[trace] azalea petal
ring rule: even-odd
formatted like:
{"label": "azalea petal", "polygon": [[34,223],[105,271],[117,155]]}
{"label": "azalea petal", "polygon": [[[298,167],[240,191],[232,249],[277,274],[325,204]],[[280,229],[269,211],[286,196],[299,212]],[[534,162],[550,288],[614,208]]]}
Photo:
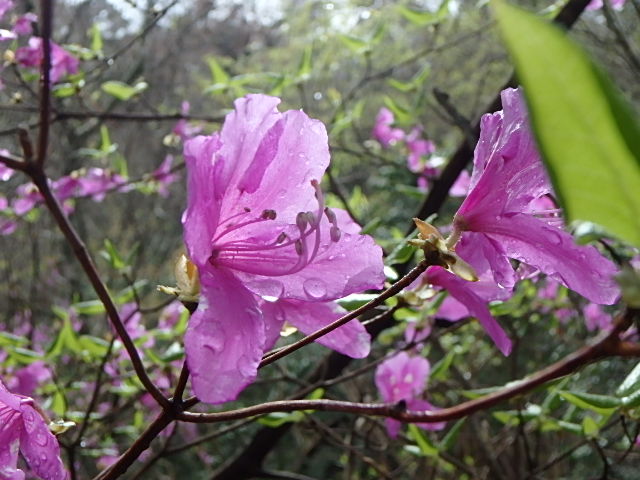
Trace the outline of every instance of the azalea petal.
{"label": "azalea petal", "polygon": [[[493,280],[497,285],[496,296],[486,300],[501,299],[505,299],[509,297],[512,289],[516,282],[516,274],[506,254],[498,242],[481,233],[471,232],[464,232],[461,239],[456,246],[456,253],[471,265],[473,266],[480,279],[486,281]],[[502,297],[499,293],[500,289],[503,290]]]}
{"label": "azalea petal", "polygon": [[275,211],[280,218],[294,224],[296,213],[303,211],[314,210],[317,203],[311,180],[320,181],[329,163],[330,157],[326,130],[322,122],[310,118],[301,111],[289,111],[281,113],[276,110],[279,99],[262,95],[249,95],[235,101],[235,111],[227,116],[221,133],[222,147],[219,155],[234,161],[229,161],[221,173],[221,180],[230,186],[222,208],[222,217],[226,218],[246,206],[257,212],[267,209]]}
{"label": "azalea petal", "polygon": [[222,168],[223,160],[215,157],[215,153],[220,149],[220,142],[217,134],[209,137],[199,136],[187,141],[184,148],[185,162],[187,166],[187,172],[188,206],[183,215],[184,237],[190,259],[198,266],[204,265],[211,254],[211,242],[214,235],[219,213],[219,200],[224,193],[226,185],[216,181],[216,174]]}
{"label": "azalea petal", "polygon": [[509,355],[511,351],[512,345],[510,340],[498,322],[493,318],[488,309],[486,300],[479,296],[473,289],[474,282],[467,282],[459,278],[440,267],[429,267],[426,272],[429,283],[439,286],[447,290],[450,295],[465,305],[469,310],[478,320],[499,349],[505,355]]}
{"label": "azalea petal", "polygon": [[[438,410],[438,408],[434,406],[429,402],[425,400],[421,399],[413,399],[407,403],[407,409],[411,411],[422,412]],[[433,422],[431,423],[417,423],[416,425],[421,428],[425,430],[432,431],[436,431],[445,428],[447,422]]]}
{"label": "azalea petal", "polygon": [[214,404],[234,400],[242,390],[256,378],[258,365],[264,352],[265,334],[261,314],[255,296],[250,292],[229,272],[222,270],[201,271],[201,295],[198,309],[191,317],[185,337],[185,348],[195,394],[202,401]]}
{"label": "azalea petal", "polygon": [[388,434],[390,438],[397,438],[398,435],[402,427],[402,423],[400,421],[390,418],[385,418],[384,422]]}
{"label": "azalea petal", "polygon": [[[303,333],[307,335],[313,333],[348,313],[335,303],[309,302],[290,300],[279,300],[278,304],[286,321],[296,327]],[[363,358],[369,355],[370,349],[370,336],[363,325],[358,320],[353,320],[321,337],[317,342],[342,354],[355,358]]]}
{"label": "azalea petal", "polygon": [[23,403],[21,407],[24,428],[21,435],[20,446],[21,452],[27,461],[31,469],[43,480],[64,480],[68,478],[67,472],[60,458],[60,448],[57,439],[49,430],[47,425],[42,417],[32,406],[27,403]]}
{"label": "azalea petal", "polygon": [[375,375],[375,382],[383,400],[388,403],[393,403],[410,400],[423,393],[430,371],[430,365],[427,359],[417,356],[411,356],[405,352],[400,352],[383,362],[377,367]]}
{"label": "azalea petal", "polygon": [[582,246],[576,245],[571,235],[540,220],[525,214],[515,214],[497,218],[484,224],[483,231],[499,242],[509,256],[535,267],[544,273],[556,279],[569,288],[579,293],[593,302],[601,304],[613,304],[621,293],[612,276],[618,271],[614,264],[603,256],[592,246]]}
{"label": "azalea petal", "polygon": [[280,337],[280,332],[281,332],[286,320],[285,314],[280,301],[264,301],[260,302],[260,308],[262,312],[265,332],[265,343],[264,350],[266,351],[272,348],[276,343]]}
{"label": "azalea petal", "polygon": [[481,121],[481,135],[474,153],[474,167],[471,179],[471,191],[461,206],[457,214],[470,223],[475,212],[486,216],[503,212],[523,211],[531,201],[551,191],[551,185],[542,164],[529,123],[528,114],[521,89],[506,89],[501,93],[503,110],[483,117]]}
{"label": "azalea petal", "polygon": [[[247,287],[257,294],[306,301],[324,301],[337,299],[356,292],[381,288],[384,282],[382,250],[370,236],[342,232],[338,241],[334,241],[329,234],[331,226],[325,216],[322,221],[320,228],[319,248],[314,258],[303,268],[291,274],[279,274],[279,271],[286,271],[299,260],[299,254],[292,248],[282,251],[277,255],[259,257],[255,255],[249,256],[241,263],[239,259],[230,254],[229,266],[244,270],[237,273]],[[345,223],[345,230],[354,231],[353,224]],[[342,216],[337,208],[335,214]],[[338,224],[342,231],[342,225],[338,219]]]}
{"label": "azalea petal", "polygon": [[20,412],[6,405],[0,399],[0,478],[11,480],[22,480],[26,477],[23,472],[17,468],[18,456],[20,441],[20,434],[22,430]]}

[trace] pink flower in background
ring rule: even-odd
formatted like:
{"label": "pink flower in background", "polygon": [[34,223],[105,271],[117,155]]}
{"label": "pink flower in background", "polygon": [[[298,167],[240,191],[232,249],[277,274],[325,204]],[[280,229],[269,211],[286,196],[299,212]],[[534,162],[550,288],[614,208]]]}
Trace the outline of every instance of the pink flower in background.
{"label": "pink flower in background", "polygon": [[13,377],[6,385],[9,389],[17,394],[27,396],[32,396],[37,388],[45,382],[49,381],[52,377],[52,373],[43,361],[37,361],[21,368],[14,372]]}
{"label": "pink flower in background", "polygon": [[32,23],[35,23],[39,20],[36,14],[30,12],[18,17],[15,23],[12,32],[18,35],[30,35],[32,32]]}
{"label": "pink flower in background", "polygon": [[[198,267],[201,290],[198,308],[190,320],[185,340],[185,347],[195,393],[203,402],[220,403],[235,399],[241,390],[256,378],[259,361],[285,319],[303,331],[316,330],[337,317],[331,300],[368,289],[381,287],[384,279],[381,250],[369,236],[357,234],[359,228],[344,211],[325,208],[319,182],[329,162],[327,134],[321,122],[309,118],[301,111],[277,112],[279,99],[262,95],[250,95],[235,101],[235,111],[227,116],[220,134],[196,137],[185,143],[184,153],[188,171],[188,206],[183,216],[184,236],[190,259]],[[331,347],[350,356],[361,357],[368,355],[369,343],[364,328],[359,322],[351,322],[335,332]]]}
{"label": "pink flower in background", "polygon": [[436,176],[438,172],[435,167],[429,165],[423,159],[435,151],[435,145],[432,141],[421,138],[422,132],[422,127],[414,127],[406,137],[406,144],[409,151],[409,154],[407,158],[407,166],[410,171],[430,177]]}
{"label": "pink flower in background", "polygon": [[[612,277],[617,271],[616,267],[592,246],[578,246],[570,235],[559,227],[558,209],[551,211],[546,208],[549,202],[538,200],[552,191],[529,127],[527,110],[520,90],[508,89],[502,92],[503,111],[483,116],[481,124],[481,135],[475,151],[470,193],[455,215],[452,239],[466,237],[489,265],[497,283],[507,288],[513,287],[516,279],[508,258],[516,259],[535,268],[596,303],[611,304],[616,300],[619,290]],[[531,207],[533,202],[540,202],[546,209],[540,212]],[[473,260],[461,256],[476,268]]]}
{"label": "pink flower in background", "polygon": [[7,11],[11,10],[14,6],[14,2],[11,0],[0,0],[0,20],[3,18]]}
{"label": "pink flower in background", "polygon": [[394,122],[394,116],[392,112],[386,108],[382,107],[379,111],[376,117],[374,126],[372,132],[372,137],[378,141],[385,148],[390,146],[405,138],[405,132],[398,128],[392,128],[391,126]]}
{"label": "pink flower in background", "polygon": [[466,197],[469,191],[471,177],[467,170],[463,170],[458,177],[452,186],[449,191],[449,195],[453,197]]}
{"label": "pink flower in background", "polygon": [[[405,401],[407,410],[418,411],[428,411],[436,408],[421,397],[426,388],[427,381],[430,371],[430,365],[427,359],[417,356],[412,357],[405,352],[401,352],[386,360],[377,367],[375,374],[375,383],[384,402],[397,404]],[[401,422],[386,418],[385,423],[389,436],[395,438],[399,433],[401,426]],[[416,424],[421,428],[428,430],[439,430],[445,427],[444,421],[437,423],[422,423]]]}
{"label": "pink flower in background", "polygon": [[49,431],[47,423],[35,407],[34,401],[30,398],[10,393],[0,380],[0,479],[21,480],[25,479],[25,473],[17,467],[19,452],[23,455],[32,471],[40,478],[44,480],[66,480],[68,476],[60,457],[60,449],[56,437]]}
{"label": "pink flower in background", "polygon": [[172,173],[172,169],[174,157],[168,154],[158,168],[151,173],[151,177],[158,182],[158,192],[161,196],[166,198],[169,194],[168,187],[178,179],[178,175],[176,173]]}
{"label": "pink flower in background", "polygon": [[[78,73],[79,60],[61,47],[52,41],[51,44],[51,64],[50,79],[52,83],[55,83],[63,77],[67,75]],[[38,37],[31,37],[29,40],[29,46],[17,48],[15,56],[16,60],[21,66],[35,68],[39,68],[42,63],[44,55],[42,45],[42,39]]]}
{"label": "pink flower in background", "polygon": [[[595,10],[603,8],[604,4],[603,5],[603,0],[591,0],[591,2],[587,5],[586,10]],[[610,0],[610,3],[613,8],[619,10],[623,8],[627,0]]]}
{"label": "pink flower in background", "polygon": [[[15,171],[2,163],[0,163],[0,181],[7,181],[14,175]],[[9,151],[5,149],[0,149],[0,155],[10,155]]]}
{"label": "pink flower in background", "polygon": [[604,311],[601,306],[590,302],[583,310],[584,315],[585,325],[588,331],[599,330],[609,330],[613,325],[613,321],[612,316]]}
{"label": "pink flower in background", "polygon": [[[202,127],[198,125],[195,125],[185,119],[180,119],[173,128],[172,133],[176,134],[183,142],[193,137],[202,131]],[[190,110],[190,105],[188,101],[183,101],[181,107],[181,113],[185,116],[189,114]]]}

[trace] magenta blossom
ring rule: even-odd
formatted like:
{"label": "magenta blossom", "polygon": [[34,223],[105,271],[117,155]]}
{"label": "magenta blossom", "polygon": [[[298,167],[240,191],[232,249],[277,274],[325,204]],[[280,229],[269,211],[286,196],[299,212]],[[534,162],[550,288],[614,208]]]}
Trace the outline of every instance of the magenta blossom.
{"label": "magenta blossom", "polygon": [[385,148],[390,146],[405,138],[405,133],[400,129],[391,126],[394,122],[394,116],[392,112],[386,108],[382,107],[379,111],[376,117],[374,126],[372,132],[372,137],[378,141]]}
{"label": "magenta blossom", "polygon": [[421,138],[422,128],[418,127],[414,127],[406,138],[406,144],[409,151],[409,154],[407,158],[407,166],[409,170],[415,173],[419,173],[428,177],[432,177],[437,175],[437,169],[427,163],[423,162],[423,158],[431,154],[435,151],[435,146],[432,141]]}
{"label": "magenta blossom", "polygon": [[0,0],[0,19],[2,19],[6,13],[7,11],[11,10],[14,6],[14,2],[11,0]]}
{"label": "magenta blossom", "polygon": [[[67,75],[78,73],[79,60],[51,40],[51,61],[50,82],[55,83],[63,77]],[[44,54],[42,46],[42,39],[39,37],[30,37],[28,47],[21,47],[16,50],[15,58],[18,63],[25,67],[40,68],[43,60]]]}
{"label": "magenta blossom", "polygon": [[10,393],[0,381],[0,478],[8,480],[21,480],[25,479],[25,473],[17,467],[19,452],[23,455],[34,474],[44,480],[66,480],[68,476],[60,457],[60,449],[56,437],[49,431],[47,423],[35,405],[33,399]]}
{"label": "magenta blossom", "polygon": [[32,32],[32,23],[35,23],[39,20],[36,14],[30,12],[21,16],[16,20],[12,31],[18,35],[30,35]]}
{"label": "magenta blossom", "polygon": [[[198,125],[194,125],[186,119],[182,118],[177,122],[172,131],[176,135],[183,141],[185,141],[193,137],[202,131],[202,127]],[[190,105],[188,101],[183,101],[181,107],[181,114],[185,116],[189,114],[190,110]]]}
{"label": "magenta blossom", "polygon": [[169,191],[168,187],[178,179],[178,175],[176,173],[172,173],[173,162],[174,158],[172,155],[167,155],[161,164],[151,174],[152,178],[157,181],[158,188],[158,192],[162,197],[166,197],[169,195]]}
{"label": "magenta blossom", "polygon": [[38,360],[30,364],[15,371],[12,381],[7,383],[8,387],[14,392],[20,395],[27,396],[32,396],[37,388],[43,383],[50,380],[52,376],[51,371],[43,361]]}
{"label": "magenta blossom", "polygon": [[[612,277],[617,268],[592,246],[578,246],[570,235],[562,229],[557,210],[536,210],[542,206],[548,206],[549,202],[538,200],[552,192],[529,126],[527,110],[520,90],[508,89],[502,92],[503,111],[482,117],[480,138],[475,150],[470,192],[454,217],[454,229],[447,243],[451,248],[462,237],[469,241],[483,262],[487,262],[497,283],[511,289],[517,279],[509,258],[515,259],[535,268],[596,303],[612,304],[620,293]],[[476,268],[475,262],[461,254],[463,258]]]}
{"label": "magenta blossom", "polygon": [[608,330],[612,328],[613,324],[613,320],[610,314],[606,313],[601,306],[590,302],[584,309],[583,314],[584,312],[585,325],[588,331],[599,330]]}
{"label": "magenta blossom", "polygon": [[[604,5],[603,0],[591,0],[591,2],[587,5],[586,10],[597,10],[603,8]],[[610,4],[613,8],[617,10],[621,10],[626,2],[626,0],[610,0]]]}
{"label": "magenta blossom", "polygon": [[[412,357],[405,352],[401,352],[386,360],[377,367],[375,374],[375,383],[384,402],[396,404],[400,402],[405,402],[406,408],[413,411],[428,411],[436,408],[421,397],[426,388],[427,381],[430,371],[430,365],[427,359],[418,356]],[[399,433],[402,423],[394,419],[385,419],[385,424],[390,437],[395,438]],[[437,423],[422,423],[416,424],[421,428],[428,430],[439,430],[445,427],[444,421]]]}
{"label": "magenta blossom", "polygon": [[[381,249],[367,236],[358,234],[359,228],[344,211],[325,208],[319,182],[329,162],[327,134],[321,122],[309,118],[301,111],[277,112],[279,99],[262,95],[250,95],[235,101],[235,111],[228,115],[219,134],[195,137],[185,143],[184,153],[188,172],[188,206],[183,216],[184,236],[190,259],[198,269],[201,292],[197,311],[191,317],[185,339],[186,354],[195,393],[203,402],[220,403],[235,399],[241,390],[255,379],[262,355],[273,343],[279,329],[285,320],[304,331],[316,330],[337,317],[332,300],[371,288],[380,288],[384,279]],[[352,322],[322,340],[331,347],[350,356],[361,357],[368,355],[369,344],[364,327],[357,322]]]}

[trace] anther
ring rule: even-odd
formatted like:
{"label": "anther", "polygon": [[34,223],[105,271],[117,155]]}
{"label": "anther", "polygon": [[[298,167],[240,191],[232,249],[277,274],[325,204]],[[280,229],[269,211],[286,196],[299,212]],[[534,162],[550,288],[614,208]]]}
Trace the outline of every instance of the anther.
{"label": "anther", "polygon": [[267,209],[262,212],[261,217],[262,219],[275,220],[277,215],[276,211],[271,209]]}

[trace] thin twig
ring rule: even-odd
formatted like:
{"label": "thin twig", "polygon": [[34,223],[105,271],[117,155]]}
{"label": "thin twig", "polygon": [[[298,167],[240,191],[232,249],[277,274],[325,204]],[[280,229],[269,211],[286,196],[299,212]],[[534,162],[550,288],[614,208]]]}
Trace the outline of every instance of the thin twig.
{"label": "thin twig", "polygon": [[48,146],[49,130],[50,126],[49,124],[51,104],[51,81],[50,77],[51,69],[51,37],[53,17],[53,0],[41,0],[41,24],[40,26],[42,39],[43,59],[41,68],[40,89],[40,104],[39,108],[40,122],[38,141],[37,163],[39,167],[43,166],[45,161]]}

